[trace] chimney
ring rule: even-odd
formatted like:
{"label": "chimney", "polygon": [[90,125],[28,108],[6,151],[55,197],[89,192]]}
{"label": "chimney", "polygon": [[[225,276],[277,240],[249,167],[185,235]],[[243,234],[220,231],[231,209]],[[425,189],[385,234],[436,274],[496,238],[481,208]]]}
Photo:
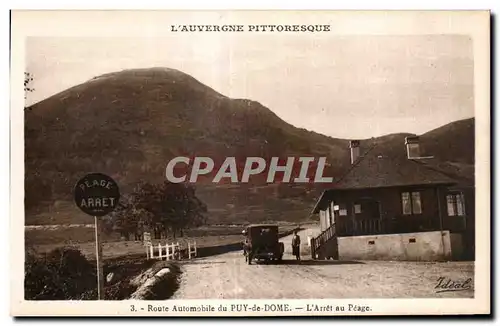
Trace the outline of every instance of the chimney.
{"label": "chimney", "polygon": [[405,143],[407,151],[407,155],[408,159],[413,159],[420,158],[420,152],[419,137],[417,136],[409,136],[405,138]]}
{"label": "chimney", "polygon": [[349,146],[351,154],[351,164],[355,164],[353,163],[356,162],[360,155],[360,149],[359,144],[360,146],[360,141],[358,140],[352,140],[351,142],[350,140]]}

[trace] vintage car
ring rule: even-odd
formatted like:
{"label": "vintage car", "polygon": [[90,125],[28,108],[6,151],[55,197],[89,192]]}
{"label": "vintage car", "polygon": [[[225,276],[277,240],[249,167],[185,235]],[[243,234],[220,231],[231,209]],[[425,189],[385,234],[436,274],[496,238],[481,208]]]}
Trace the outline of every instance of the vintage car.
{"label": "vintage car", "polygon": [[284,244],[279,241],[278,225],[268,224],[258,224],[256,225],[250,225],[245,228],[242,233],[245,235],[245,239],[243,243],[243,252],[247,263],[251,265],[252,259],[269,261],[273,260],[278,261],[282,261],[284,250]]}

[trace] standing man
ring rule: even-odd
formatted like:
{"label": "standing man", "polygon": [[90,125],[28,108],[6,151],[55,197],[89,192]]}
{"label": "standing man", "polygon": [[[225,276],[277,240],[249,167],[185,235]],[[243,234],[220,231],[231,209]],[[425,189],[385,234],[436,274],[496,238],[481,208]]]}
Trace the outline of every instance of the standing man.
{"label": "standing man", "polygon": [[249,265],[251,264],[252,256],[252,249],[251,244],[248,238],[248,234],[246,230],[244,230],[243,233],[245,236],[245,238],[243,242],[243,253],[245,257],[245,263],[246,261]]}
{"label": "standing man", "polygon": [[292,249],[293,255],[295,255],[297,261],[300,261],[300,244],[301,242],[300,237],[297,233],[297,231],[294,231],[294,235],[292,239]]}

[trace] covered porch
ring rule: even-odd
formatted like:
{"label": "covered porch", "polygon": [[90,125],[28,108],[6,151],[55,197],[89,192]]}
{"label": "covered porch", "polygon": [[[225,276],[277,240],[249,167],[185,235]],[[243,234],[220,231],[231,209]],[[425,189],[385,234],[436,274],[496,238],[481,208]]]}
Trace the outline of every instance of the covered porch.
{"label": "covered porch", "polygon": [[423,185],[421,186],[376,188],[366,189],[338,190],[325,193],[319,212],[320,216],[320,227],[322,231],[327,229],[334,223],[337,237],[389,234],[395,234],[447,230],[451,232],[463,232],[466,228],[466,217],[463,196],[460,192],[452,192],[445,186]]}

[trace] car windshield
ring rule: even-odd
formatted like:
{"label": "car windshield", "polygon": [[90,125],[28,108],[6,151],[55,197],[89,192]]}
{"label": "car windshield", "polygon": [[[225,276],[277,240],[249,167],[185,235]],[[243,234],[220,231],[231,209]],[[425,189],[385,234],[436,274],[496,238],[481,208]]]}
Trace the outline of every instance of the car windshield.
{"label": "car windshield", "polygon": [[270,226],[264,226],[260,227],[254,227],[250,228],[249,233],[250,237],[253,239],[260,239],[264,241],[268,240],[266,241],[272,240],[278,238],[278,227]]}

